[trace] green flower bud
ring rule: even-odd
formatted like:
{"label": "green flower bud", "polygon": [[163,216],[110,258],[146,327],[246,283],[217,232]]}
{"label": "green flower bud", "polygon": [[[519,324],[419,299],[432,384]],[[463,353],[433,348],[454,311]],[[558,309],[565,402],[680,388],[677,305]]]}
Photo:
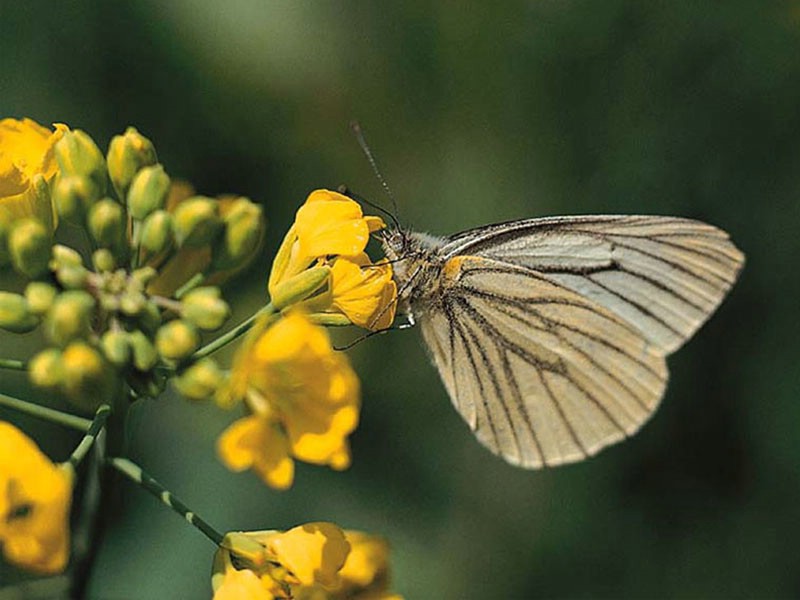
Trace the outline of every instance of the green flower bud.
{"label": "green flower bud", "polygon": [[162,165],[158,164],[142,168],[135,176],[130,186],[127,197],[127,204],[131,215],[134,219],[141,220],[154,211],[164,207],[170,186],[170,178],[165,172]]}
{"label": "green flower bud", "polygon": [[67,246],[58,244],[52,247],[52,257],[49,262],[49,266],[55,273],[57,279],[62,286],[69,289],[80,289],[85,288],[89,273],[87,269],[83,266],[82,257],[77,251]]}
{"label": "green flower bud", "polygon": [[257,250],[262,240],[265,228],[261,207],[246,198],[238,198],[225,215],[223,220],[224,226],[224,233],[217,239],[212,252],[212,268],[216,270],[226,270],[238,267],[246,262]]}
{"label": "green flower bud", "polygon": [[75,339],[87,337],[91,329],[91,318],[95,303],[94,298],[87,292],[80,290],[65,291],[56,297],[45,319],[45,335],[56,345],[63,346]]}
{"label": "green flower bud", "polygon": [[218,214],[218,202],[210,198],[197,196],[185,200],[177,205],[173,213],[175,234],[179,246],[201,247],[209,244],[218,234],[222,224]]}
{"label": "green flower bud", "polygon": [[17,333],[23,333],[31,330],[38,325],[39,319],[34,315],[30,309],[27,301],[24,296],[10,292],[0,291],[0,328]]}
{"label": "green flower bud", "polygon": [[95,242],[100,246],[110,248],[120,248],[126,232],[126,218],[123,208],[115,201],[109,198],[104,198],[92,206],[88,213],[87,228]]}
{"label": "green flower bud", "polygon": [[92,263],[96,271],[104,273],[109,273],[116,268],[116,261],[113,254],[107,248],[102,248],[95,251],[92,255]]}
{"label": "green flower bud", "polygon": [[109,330],[102,335],[101,342],[101,346],[107,360],[113,365],[119,368],[125,367],[131,361],[132,350],[129,341],[129,336],[127,332],[120,330]]}
{"label": "green flower bud", "polygon": [[128,333],[128,341],[132,351],[134,367],[140,371],[148,371],[158,363],[158,353],[152,341],[142,332],[137,330]]}
{"label": "green flower bud", "polygon": [[230,309],[227,303],[222,299],[220,290],[216,287],[200,287],[189,292],[183,297],[181,317],[203,330],[215,330],[222,326],[230,315]]}
{"label": "green flower bud", "polygon": [[128,316],[136,316],[143,310],[147,302],[147,301],[143,293],[131,291],[123,294],[119,297],[119,306],[122,313]]}
{"label": "green flower bud", "polygon": [[153,335],[162,322],[161,313],[157,305],[152,302],[147,302],[137,317],[138,323],[143,330]]}
{"label": "green flower bud", "polygon": [[65,133],[55,146],[54,151],[62,176],[70,176],[75,175],[89,178],[95,183],[100,193],[104,193],[107,179],[105,160],[100,150],[90,136],[81,130],[74,130]]}
{"label": "green flower bud", "polygon": [[58,387],[63,383],[65,374],[61,351],[54,348],[49,348],[40,352],[32,358],[28,364],[28,375],[31,382],[38,387],[47,388],[54,388]]}
{"label": "green flower bud", "polygon": [[318,266],[305,270],[298,274],[279,284],[275,289],[271,299],[272,304],[280,310],[294,304],[306,299],[320,289],[330,276],[331,270],[329,266]]}
{"label": "green flower bud", "polygon": [[90,208],[102,194],[100,189],[94,181],[88,177],[77,175],[63,176],[59,178],[53,190],[52,198],[58,215],[65,220],[77,224],[82,225]]}
{"label": "green flower bud", "polygon": [[49,266],[53,270],[66,267],[83,267],[83,260],[81,255],[74,249],[64,245],[57,244],[52,247],[52,259]]}
{"label": "green flower bud", "polygon": [[123,135],[114,136],[110,142],[107,157],[108,170],[110,178],[120,198],[124,198],[137,172],[143,167],[155,164],[157,160],[155,148],[149,139],[143,136],[133,127],[128,127]]}
{"label": "green flower bud", "polygon": [[150,282],[158,276],[158,271],[154,268],[150,266],[146,266],[132,271],[131,277],[133,282],[137,283],[137,289],[144,290],[148,283]]}
{"label": "green flower bud", "polygon": [[179,393],[192,400],[205,400],[213,397],[215,393],[224,380],[224,375],[214,360],[210,358],[204,358],[190,366],[172,380]]}
{"label": "green flower bud", "polygon": [[200,335],[193,325],[180,319],[176,319],[161,326],[156,333],[156,347],[160,355],[166,359],[175,360],[180,360],[185,358],[192,354],[199,347],[200,341]]}
{"label": "green flower bud", "polygon": [[31,278],[37,277],[46,272],[51,253],[52,241],[48,230],[41,222],[34,218],[25,218],[14,222],[9,238],[9,247],[12,263],[15,269],[22,274]]}
{"label": "green flower bud", "polygon": [[173,217],[166,210],[157,210],[149,215],[143,222],[141,228],[140,243],[141,247],[153,254],[159,253],[165,250],[171,245],[173,238]]}
{"label": "green flower bud", "polygon": [[36,315],[44,315],[51,307],[58,291],[55,287],[47,283],[35,281],[28,284],[25,290],[25,298],[27,301],[29,310]]}
{"label": "green flower bud", "polygon": [[108,399],[113,389],[113,375],[101,353],[84,341],[76,341],[68,345],[62,353],[62,360],[64,368],[63,388],[69,400],[75,405],[88,411],[94,410]]}
{"label": "green flower bud", "polygon": [[87,269],[81,266],[82,267],[65,267],[56,271],[56,278],[62,286],[68,289],[81,289],[85,288],[89,273]]}

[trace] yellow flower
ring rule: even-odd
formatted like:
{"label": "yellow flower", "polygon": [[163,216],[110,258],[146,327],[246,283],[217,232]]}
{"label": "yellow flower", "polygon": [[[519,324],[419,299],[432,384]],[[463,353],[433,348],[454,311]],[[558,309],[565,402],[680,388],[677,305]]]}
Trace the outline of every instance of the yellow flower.
{"label": "yellow flower", "polygon": [[311,266],[317,259],[335,255],[354,256],[363,252],[369,240],[369,234],[386,226],[380,218],[372,216],[364,216],[359,204],[341,194],[327,190],[316,190],[310,194],[302,207],[297,211],[295,222],[286,235],[275,259],[268,284],[270,295],[274,297],[277,286]]}
{"label": "yellow flower", "polygon": [[331,265],[330,287],[327,293],[320,294],[307,301],[303,306],[310,313],[344,314],[351,323],[372,330],[384,329],[390,326],[394,318],[397,301],[397,288],[392,276],[392,268],[387,262],[372,263],[364,252],[352,257],[337,257]]}
{"label": "yellow flower", "polygon": [[69,549],[68,515],[71,501],[72,481],[71,472],[55,465],[42,453],[33,441],[10,423],[0,421],[0,539],[6,559],[15,564],[31,570],[43,573],[56,573],[62,571],[68,559]]}
{"label": "yellow flower", "polygon": [[[340,585],[339,574],[350,552],[350,545],[341,529],[334,524],[323,522],[317,522],[297,526],[287,531],[233,532],[227,534],[215,556],[212,584],[215,590],[214,600],[236,600],[248,598],[295,598],[305,590],[312,589],[333,590]],[[248,590],[253,596],[244,595]]]}
{"label": "yellow flower", "polygon": [[313,324],[301,312],[290,313],[271,324],[259,324],[253,329],[238,353],[234,362],[229,393],[235,398],[245,396],[253,415],[234,423],[220,438],[218,448],[223,462],[235,471],[253,467],[270,486],[283,489],[291,485],[293,473],[287,462],[289,456],[307,462],[342,469],[349,466],[350,458],[347,437],[357,426],[359,414],[359,382],[345,355],[334,351],[325,330]]}
{"label": "yellow flower", "polygon": [[66,125],[56,123],[54,132],[27,118],[20,120],[8,118],[0,120],[0,217],[10,221],[26,217],[36,217],[49,229],[54,228],[54,214],[48,194],[42,194],[41,189],[37,189],[36,180],[49,182],[56,176],[58,168],[54,155],[54,146],[68,129]]}

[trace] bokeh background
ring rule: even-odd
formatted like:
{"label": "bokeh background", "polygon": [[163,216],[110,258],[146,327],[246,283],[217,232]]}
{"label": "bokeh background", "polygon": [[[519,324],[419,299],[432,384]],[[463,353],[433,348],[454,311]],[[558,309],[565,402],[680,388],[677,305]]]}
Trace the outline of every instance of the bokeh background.
{"label": "bokeh background", "polygon": [[[662,597],[797,597],[800,593],[800,341],[798,299],[800,292],[800,5],[795,1],[662,2],[565,0],[456,4],[422,0],[400,3],[231,1],[31,2],[4,0],[0,3],[0,114],[63,123],[89,131],[102,145],[131,123],[152,139],[169,173],[191,180],[202,193],[238,192],[263,202],[270,224],[267,249],[248,275],[231,283],[227,293],[242,318],[262,303],[271,254],[309,190],[344,184],[378,202],[388,204],[347,126],[358,117],[398,201],[401,220],[417,229],[443,234],[490,222],[541,215],[602,212],[671,214],[704,219],[727,230],[749,258],[739,284],[712,320],[670,362],[672,380],[661,409],[636,437],[582,464],[533,473],[510,467],[483,450],[454,412],[414,330],[372,338],[349,353],[363,381],[363,423],[352,438],[354,465],[344,473],[300,465],[295,486],[286,493],[271,492],[252,474],[229,474],[215,458],[215,438],[236,415],[188,403],[173,395],[137,405],[130,433],[130,455],[221,530],[280,528],[315,519],[383,533],[393,544],[394,588],[408,598]],[[103,509],[108,521],[86,596],[109,599],[208,598],[212,547],[203,537],[141,491],[123,482],[120,497]],[[54,457],[67,456],[69,443],[45,426],[42,442]],[[26,394],[24,376],[0,372],[0,392]],[[22,351],[4,335],[3,356]]]}

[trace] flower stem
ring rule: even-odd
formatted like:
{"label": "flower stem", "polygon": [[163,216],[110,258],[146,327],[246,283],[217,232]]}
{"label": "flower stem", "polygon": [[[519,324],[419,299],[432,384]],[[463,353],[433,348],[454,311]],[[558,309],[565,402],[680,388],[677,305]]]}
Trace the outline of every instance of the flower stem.
{"label": "flower stem", "polygon": [[81,431],[86,431],[92,426],[92,421],[78,416],[52,409],[30,402],[18,399],[2,394],[0,394],[0,406],[5,406],[23,413]]}
{"label": "flower stem", "polygon": [[196,351],[192,356],[193,359],[197,360],[213,353],[239,337],[251,329],[258,318],[275,313],[275,309],[271,303],[265,306],[251,316],[246,320],[227,332]]}
{"label": "flower stem", "polygon": [[91,424],[84,437],[72,453],[68,460],[69,464],[74,468],[76,468],[91,448],[98,436],[105,426],[107,419],[111,412],[110,405],[104,404],[97,409],[94,419]]}
{"label": "flower stem", "polygon": [[197,273],[188,280],[188,281],[175,291],[174,297],[179,300],[186,294],[193,289],[202,283],[206,279],[206,274],[201,272],[202,273]]}
{"label": "flower stem", "polygon": [[111,457],[105,460],[118,471],[146,490],[200,531],[218,547],[222,542],[224,536],[198,516],[154,479],[147,474],[137,465],[129,460],[124,458]]}
{"label": "flower stem", "polygon": [[21,360],[13,359],[4,359],[0,358],[0,368],[15,370],[26,370],[27,366],[26,362]]}

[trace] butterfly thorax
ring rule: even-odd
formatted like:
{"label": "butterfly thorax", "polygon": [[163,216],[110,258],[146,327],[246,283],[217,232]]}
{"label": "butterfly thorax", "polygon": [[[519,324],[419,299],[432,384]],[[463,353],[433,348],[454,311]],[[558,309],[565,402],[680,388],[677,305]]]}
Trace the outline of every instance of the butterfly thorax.
{"label": "butterfly thorax", "polygon": [[399,306],[401,311],[411,311],[419,313],[421,306],[427,306],[441,296],[443,280],[440,276],[444,262],[444,258],[440,250],[444,242],[441,238],[422,233],[411,232],[399,229],[387,229],[382,232],[382,244],[386,256],[392,264],[394,277],[398,287]]}

